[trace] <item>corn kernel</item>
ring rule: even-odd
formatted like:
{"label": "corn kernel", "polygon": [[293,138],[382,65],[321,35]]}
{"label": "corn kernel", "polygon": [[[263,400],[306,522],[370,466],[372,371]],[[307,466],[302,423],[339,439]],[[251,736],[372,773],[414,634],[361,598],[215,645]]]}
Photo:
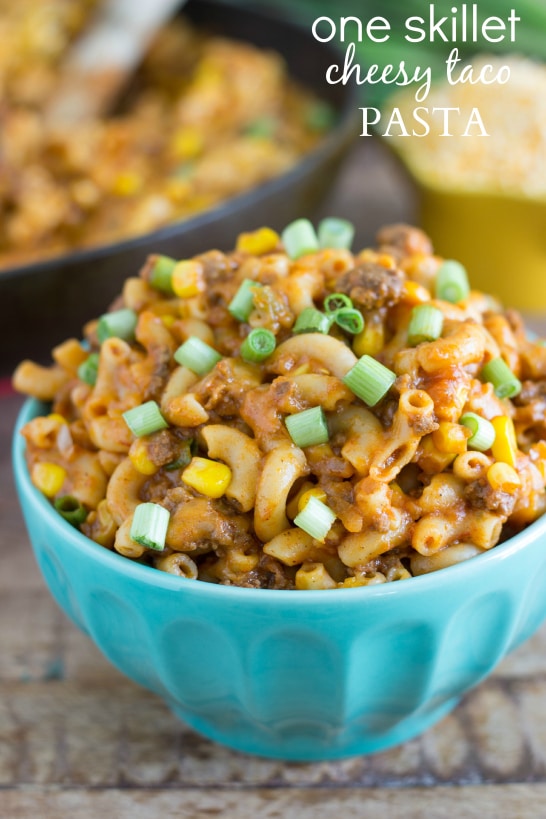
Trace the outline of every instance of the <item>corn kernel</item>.
{"label": "corn kernel", "polygon": [[404,284],[401,300],[407,304],[414,306],[428,302],[431,298],[429,291],[420,284],[414,281],[406,280]]}
{"label": "corn kernel", "polygon": [[202,289],[202,266],[197,262],[190,260],[185,260],[177,263],[173,270],[171,282],[172,287],[176,295],[181,298],[190,298],[198,295]]}
{"label": "corn kernel", "polygon": [[142,178],[139,174],[129,171],[119,173],[114,181],[112,189],[113,193],[119,196],[130,196],[139,191],[142,186]]}
{"label": "corn kernel", "polygon": [[212,498],[219,498],[224,494],[230,483],[232,478],[231,469],[225,464],[199,457],[193,457],[189,465],[183,472],[181,477],[184,482],[202,494]]}
{"label": "corn kernel", "polygon": [[280,241],[279,235],[273,230],[267,227],[263,227],[253,232],[240,234],[237,239],[236,250],[258,256],[271,252],[276,248]]}
{"label": "corn kernel", "polygon": [[444,421],[439,423],[439,428],[432,432],[432,440],[436,448],[443,453],[448,453],[461,454],[467,451],[467,440],[472,434],[469,428],[459,424]]}
{"label": "corn kernel", "polygon": [[145,475],[152,475],[156,473],[159,467],[153,463],[149,456],[146,439],[143,437],[134,440],[129,450],[129,457],[133,465],[138,472]]}
{"label": "corn kernel", "polygon": [[372,356],[377,355],[382,349],[384,345],[384,329],[382,321],[372,321],[368,320],[363,330],[355,336],[353,343],[353,352],[359,357],[366,354]]}
{"label": "corn kernel", "polygon": [[59,413],[50,413],[47,417],[48,419],[57,423],[64,424],[68,423],[66,418]]}
{"label": "corn kernel", "polygon": [[171,142],[171,150],[173,155],[176,159],[183,160],[193,159],[200,155],[203,149],[203,140],[202,136],[195,128],[185,127],[176,132]]}
{"label": "corn kernel", "polygon": [[522,484],[518,474],[514,468],[506,463],[497,461],[488,468],[487,475],[487,479],[491,487],[495,490],[499,490],[504,492],[513,493]]}
{"label": "corn kernel", "polygon": [[43,461],[35,464],[31,474],[33,484],[45,495],[49,498],[53,498],[61,489],[64,483],[66,476],[66,470],[58,464]]}
{"label": "corn kernel", "polygon": [[302,495],[310,489],[314,488],[315,485],[309,481],[305,481],[300,487],[298,491],[288,502],[286,506],[286,511],[288,518],[293,519],[299,512],[299,500]]}
{"label": "corn kernel", "polygon": [[516,467],[517,451],[517,444],[514,426],[512,419],[507,416],[498,416],[490,420],[495,430],[496,436],[495,440],[491,448],[492,454],[496,461],[504,462],[512,467]]}
{"label": "corn kernel", "polygon": [[327,496],[324,490],[319,487],[314,487],[309,489],[308,489],[298,496],[298,512],[301,512],[305,507],[311,498],[314,497],[323,503],[327,503]]}
{"label": "corn kernel", "polygon": [[161,319],[164,325],[169,329],[172,327],[176,320],[176,317],[173,315],[165,314],[161,316]]}

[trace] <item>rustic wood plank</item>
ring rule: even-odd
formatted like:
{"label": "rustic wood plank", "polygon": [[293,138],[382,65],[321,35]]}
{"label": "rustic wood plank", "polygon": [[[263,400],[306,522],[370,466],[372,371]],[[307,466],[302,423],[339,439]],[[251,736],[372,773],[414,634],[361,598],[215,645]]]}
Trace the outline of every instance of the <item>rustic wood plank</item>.
{"label": "rustic wood plank", "polygon": [[546,673],[546,623],[528,640],[503,660],[493,672],[493,676],[497,676],[511,678],[527,678]]}
{"label": "rustic wood plank", "polygon": [[546,782],[546,678],[502,682],[490,680],[468,696],[458,709],[421,738],[374,756],[313,764],[288,763],[246,756],[208,741],[177,720],[159,698],[119,677],[107,684],[55,680],[21,683],[7,681],[0,686],[0,786],[97,787],[198,787],[207,789],[222,786],[299,788],[304,787],[400,787],[479,783]]}
{"label": "rustic wood plank", "polygon": [[160,816],[164,819],[209,819],[220,816],[224,819],[295,819],[334,819],[339,816],[370,816],[377,819],[482,819],[489,816],[498,819],[534,819],[544,815],[546,785],[507,785],[503,786],[424,788],[376,791],[369,789],[344,788],[327,791],[321,788],[284,790],[274,789],[261,789],[251,792],[238,789],[174,789],[155,791],[144,789],[129,791],[125,790],[89,791],[69,790],[58,792],[8,790],[1,794],[4,813],[12,819],[27,819],[30,815],[44,819],[95,819],[100,815],[114,816],[118,819],[149,819],[153,816]]}

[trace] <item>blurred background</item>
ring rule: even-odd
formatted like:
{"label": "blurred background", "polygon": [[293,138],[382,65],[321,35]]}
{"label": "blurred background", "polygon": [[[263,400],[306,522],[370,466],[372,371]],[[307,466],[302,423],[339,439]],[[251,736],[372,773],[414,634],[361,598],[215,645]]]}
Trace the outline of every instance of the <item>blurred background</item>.
{"label": "blurred background", "polygon": [[[238,232],[267,224],[279,230],[295,217],[334,215],[350,219],[356,226],[355,247],[371,244],[380,225],[403,220],[420,224],[431,234],[438,254],[463,260],[475,285],[530,313],[539,330],[546,308],[546,7],[544,0],[479,0],[475,4],[479,23],[492,16],[506,22],[513,8],[518,17],[516,43],[475,41],[408,43],[404,38],[405,19],[415,14],[429,20],[430,4],[422,0],[194,0],[172,4],[171,17],[152,38],[136,37],[143,52],[136,68],[123,67],[127,30],[121,37],[118,16],[132,5],[117,0],[0,0],[0,112],[0,321],[6,332],[1,365],[5,371],[26,355],[44,359],[52,346],[104,308],[151,251],[183,257],[214,247],[230,249]],[[342,64],[347,42],[320,43],[310,35],[315,18],[353,16],[365,22],[378,14],[391,22],[388,43],[356,42],[356,59],[364,71],[371,65],[430,66],[438,85],[421,105],[459,107],[463,123],[477,105],[491,136],[464,136],[458,124],[450,137],[440,137],[437,119],[428,137],[381,136],[386,119],[396,105],[412,133],[415,90],[375,84],[328,85],[324,76],[329,65]],[[508,84],[446,86],[445,60],[455,44],[464,61],[510,65],[512,77]],[[362,136],[361,107],[374,107],[384,112],[374,137]],[[82,45],[97,28],[105,49],[86,53]],[[436,18],[465,4],[435,2]],[[135,19],[148,4],[142,0],[132,8]]]}
{"label": "blurred background", "polygon": [[[364,69],[375,64],[381,69],[404,61],[408,74],[429,65],[437,89],[423,102],[415,103],[414,87],[401,92],[392,85],[362,84],[359,105],[382,108],[383,115],[375,130],[378,135],[383,133],[393,106],[400,106],[410,137],[395,127],[382,143],[401,161],[396,169],[375,142],[361,137],[360,153],[367,152],[360,171],[349,172],[356,187],[358,178],[362,188],[372,185],[377,201],[375,211],[366,196],[360,201],[376,229],[375,214],[381,222],[399,218],[418,222],[430,233],[439,254],[460,259],[468,267],[474,286],[497,293],[505,302],[539,317],[546,313],[546,4],[543,0],[479,0],[475,3],[429,2],[425,0],[317,0],[276,0],[275,7],[309,27],[317,17],[328,16],[338,24],[337,44],[344,53],[348,45],[339,41],[340,16],[359,18],[365,23],[376,15],[387,19],[391,26],[389,41],[377,44],[366,38],[356,44],[356,60]],[[454,45],[461,60],[455,78],[466,63],[477,67],[492,65],[495,73],[508,64],[511,76],[508,84],[465,84],[449,89],[446,80],[446,62]],[[432,42],[407,43],[405,21],[415,14],[428,23],[432,4],[435,10],[434,19],[448,18],[442,29],[450,37],[452,19],[457,19],[457,38],[446,43],[437,35]],[[440,117],[429,115],[430,134],[425,138],[411,136],[413,126],[422,135],[423,129],[411,116],[416,105],[460,108],[462,116],[451,115],[451,137],[443,137]],[[479,110],[490,137],[480,137],[476,128],[463,135],[473,107]],[[515,39],[511,42],[509,16],[520,18],[514,25]],[[475,43],[470,23],[475,13],[478,26]],[[460,26],[464,13],[468,22],[466,36]],[[357,235],[361,241],[370,242],[369,232]],[[484,37],[482,26],[489,19],[489,27]],[[330,26],[323,24],[320,31],[327,35]],[[346,31],[355,33],[354,23],[349,24]]]}

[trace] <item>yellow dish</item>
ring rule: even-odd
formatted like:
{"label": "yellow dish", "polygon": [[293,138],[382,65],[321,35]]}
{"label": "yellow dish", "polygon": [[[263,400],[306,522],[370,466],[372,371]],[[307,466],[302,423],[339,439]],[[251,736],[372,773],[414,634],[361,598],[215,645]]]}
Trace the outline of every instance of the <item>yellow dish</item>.
{"label": "yellow dish", "polygon": [[505,303],[527,312],[544,312],[546,308],[546,201],[534,200],[483,192],[465,192],[436,189],[425,184],[413,176],[420,189],[420,220],[424,230],[432,239],[437,252],[442,256],[456,258],[464,264],[475,287],[486,292],[494,292]]}
{"label": "yellow dish", "polygon": [[[505,303],[530,312],[546,312],[546,104],[546,65],[515,55],[485,55],[472,61],[476,71],[493,66],[493,74],[510,69],[510,80],[505,84],[449,85],[445,82],[436,84],[425,102],[429,110],[459,112],[448,128],[441,116],[430,123],[430,129],[424,138],[419,131],[400,135],[395,131],[383,139],[401,160],[421,192],[421,224],[442,256],[452,257],[464,263],[476,288],[497,294]],[[406,123],[411,123],[417,104],[412,91],[405,91],[388,99],[388,106],[397,108]],[[469,122],[470,113],[479,111],[487,136],[475,125],[463,136],[456,126]]]}

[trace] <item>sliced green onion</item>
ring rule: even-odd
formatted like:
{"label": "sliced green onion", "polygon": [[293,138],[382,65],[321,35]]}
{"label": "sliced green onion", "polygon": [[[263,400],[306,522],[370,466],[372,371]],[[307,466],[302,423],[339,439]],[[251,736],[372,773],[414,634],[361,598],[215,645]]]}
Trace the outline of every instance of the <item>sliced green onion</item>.
{"label": "sliced green onion", "polygon": [[252,363],[260,363],[269,357],[275,349],[276,345],[276,340],[275,336],[270,330],[263,328],[256,328],[251,331],[242,344],[240,350],[241,357],[246,361]]}
{"label": "sliced green onion", "polygon": [[61,516],[71,524],[77,526],[83,522],[84,522],[87,516],[87,511],[82,503],[78,499],[71,495],[66,495],[57,498],[54,502],[54,507],[61,515]]}
{"label": "sliced green onion", "polygon": [[472,436],[467,440],[467,445],[472,449],[484,452],[490,449],[494,442],[496,437],[495,427],[486,419],[474,413],[470,412],[463,415],[460,419],[460,424],[471,430]]}
{"label": "sliced green onion", "polygon": [[162,551],[165,546],[166,535],[170,518],[170,514],[168,510],[156,503],[149,502],[139,504],[135,510],[130,531],[130,538],[137,543],[148,548],[158,551]]}
{"label": "sliced green onion", "polygon": [[254,289],[262,286],[260,283],[250,279],[245,279],[240,286],[237,292],[228,306],[228,310],[233,317],[239,321],[246,321],[252,311],[254,306],[253,301],[254,293]]}
{"label": "sliced green onion", "polygon": [[353,303],[350,297],[344,293],[332,293],[327,296],[324,301],[324,309],[327,314],[334,313],[339,309],[344,308],[353,308]]}
{"label": "sliced green onion", "polygon": [[313,226],[309,220],[305,219],[298,219],[287,226],[283,231],[281,235],[282,241],[287,254],[291,259],[296,259],[306,254],[316,252],[319,248],[319,242]]}
{"label": "sliced green onion", "polygon": [[293,523],[319,542],[323,542],[337,516],[328,506],[315,497],[311,496],[303,509],[294,519]]}
{"label": "sliced green onion", "polygon": [[297,318],[292,330],[294,334],[319,332],[324,334],[328,333],[334,320],[333,314],[327,315],[314,308],[310,307],[304,309]]}
{"label": "sliced green onion", "polygon": [[172,173],[172,178],[176,180],[185,180],[191,178],[195,171],[195,163],[188,161],[177,166]]}
{"label": "sliced green onion", "polygon": [[466,270],[463,265],[454,260],[445,260],[437,271],[435,285],[435,295],[439,299],[453,303],[457,303],[467,298],[470,292],[470,288]]}
{"label": "sliced green onion", "polygon": [[170,463],[166,464],[164,468],[168,471],[187,467],[192,460],[192,451],[193,439],[187,440],[182,443],[180,451],[176,459]]}
{"label": "sliced green onion", "polygon": [[174,354],[174,359],[180,364],[186,367],[198,375],[204,376],[223,358],[216,350],[195,336],[192,336],[178,348]]}
{"label": "sliced green onion", "polygon": [[353,241],[355,229],[351,222],[347,220],[336,218],[325,218],[320,223],[318,227],[318,239],[321,248],[327,248],[350,249]]}
{"label": "sliced green onion", "polygon": [[353,335],[361,332],[364,328],[364,319],[360,311],[355,308],[347,308],[339,308],[333,315],[335,323],[343,330]]}
{"label": "sliced green onion", "polygon": [[267,116],[263,116],[254,120],[247,125],[244,130],[244,135],[256,138],[269,138],[274,134],[277,123],[273,117]]}
{"label": "sliced green onion", "polygon": [[91,353],[86,360],[79,365],[77,372],[78,378],[85,383],[91,386],[95,385],[97,379],[98,369],[100,357],[98,353]]}
{"label": "sliced green onion", "polygon": [[332,128],[335,122],[336,117],[335,112],[331,105],[324,101],[318,101],[310,104],[306,110],[305,115],[305,124],[312,130],[322,132]]}
{"label": "sliced green onion", "polygon": [[97,327],[97,335],[98,339],[101,344],[108,338],[115,337],[128,341],[133,340],[138,318],[136,312],[129,308],[122,308],[122,309],[108,313],[102,315],[99,319]]}
{"label": "sliced green onion", "polygon": [[422,304],[413,308],[408,329],[408,345],[415,346],[423,342],[429,342],[438,339],[441,335],[443,328],[444,316],[441,310],[429,304]]}
{"label": "sliced green onion", "polygon": [[306,447],[326,443],[329,439],[329,434],[325,416],[322,407],[318,406],[292,415],[288,415],[285,419],[285,423],[291,438],[295,445],[299,447]]}
{"label": "sliced green onion", "polygon": [[151,434],[157,431],[167,428],[168,424],[162,415],[158,405],[155,401],[151,400],[124,412],[122,415],[127,425],[135,437],[140,437]]}
{"label": "sliced green onion", "polygon": [[154,265],[150,273],[149,283],[154,288],[169,295],[173,295],[173,291],[171,283],[173,270],[177,263],[177,261],[168,256],[158,255],[155,259]]}
{"label": "sliced green onion", "polygon": [[343,381],[349,389],[369,406],[373,407],[389,390],[396,379],[397,375],[369,355],[363,355],[344,377]]}
{"label": "sliced green onion", "polygon": [[487,363],[481,370],[481,376],[483,380],[493,384],[495,393],[500,398],[512,398],[519,394],[522,388],[522,384],[502,358],[499,357]]}

